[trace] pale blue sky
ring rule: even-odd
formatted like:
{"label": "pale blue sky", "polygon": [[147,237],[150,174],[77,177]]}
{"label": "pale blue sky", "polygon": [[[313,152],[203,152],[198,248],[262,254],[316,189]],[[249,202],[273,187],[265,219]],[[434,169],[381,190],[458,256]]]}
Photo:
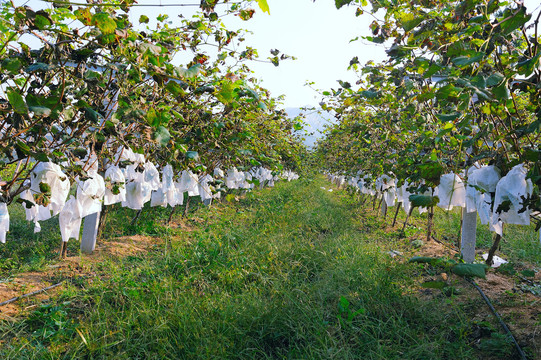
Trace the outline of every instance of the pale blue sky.
{"label": "pale blue sky", "polygon": [[314,3],[310,0],[268,0],[271,15],[258,11],[253,19],[242,24],[255,33],[248,39],[258,49],[261,57],[265,58],[270,55],[269,50],[276,48],[284,53],[297,57],[295,61],[285,61],[278,67],[268,64],[255,63],[250,66],[263,81],[263,86],[267,87],[275,95],[286,94],[285,105],[291,107],[307,105],[317,105],[321,99],[319,94],[305,85],[306,81],[313,81],[318,89],[338,88],[337,79],[356,81],[354,74],[347,70],[350,60],[357,55],[362,65],[369,60],[381,61],[385,56],[384,48],[360,40],[350,43],[350,40],[356,37],[369,34],[368,26],[373,19],[366,15],[355,17],[355,7],[345,7],[337,11],[332,0],[318,0]]}
{"label": "pale blue sky", "polygon": [[[337,79],[355,82],[357,77],[347,69],[349,62],[354,56],[358,56],[361,65],[372,59],[378,63],[386,58],[384,47],[360,40],[349,43],[352,38],[369,34],[369,25],[373,19],[367,14],[355,18],[355,7],[344,7],[338,11],[335,7],[334,0],[267,0],[270,8],[270,15],[262,12],[254,1],[253,7],[257,12],[250,21],[241,21],[238,17],[230,16],[223,19],[230,29],[246,28],[254,33],[246,38],[246,44],[258,50],[261,59],[268,58],[270,49],[278,49],[282,52],[296,57],[295,61],[289,60],[282,62],[278,68],[269,63],[252,62],[248,65],[254,72],[254,76],[262,80],[262,85],[271,91],[273,96],[285,94],[284,107],[297,107],[307,105],[316,106],[321,99],[319,94],[304,84],[308,81],[313,81],[315,88],[325,90],[338,87]],[[153,19],[159,14],[168,14],[173,21],[180,12],[188,19],[197,7],[134,7],[130,14],[131,21],[137,25],[141,13]],[[198,4],[200,0],[138,0],[138,4]],[[33,8],[38,9],[48,5],[39,0],[14,0],[16,5],[27,4]],[[539,10],[539,0],[525,0],[529,11]]]}
{"label": "pale blue sky", "polygon": [[[360,41],[349,43],[352,38],[368,33],[368,25],[372,20],[365,16],[358,18],[354,16],[354,8],[343,8],[339,11],[335,8],[333,0],[317,0],[314,4],[313,0],[268,0],[271,15],[262,12],[254,1],[253,7],[257,12],[250,21],[242,21],[238,17],[230,16],[224,18],[226,25],[232,29],[244,28],[254,33],[246,37],[245,44],[258,50],[261,59],[266,59],[270,54],[270,49],[278,49],[283,53],[294,56],[298,59],[283,61],[278,68],[269,63],[252,62],[248,65],[254,72],[254,77],[261,79],[264,87],[270,90],[273,96],[285,95],[284,106],[293,107],[308,105],[316,106],[321,99],[318,93],[304,84],[308,81],[316,82],[313,87],[324,90],[338,86],[337,79],[355,81],[354,75],[346,70],[351,58],[357,55],[363,64],[370,59],[381,60],[385,54],[383,48],[372,45],[365,45]],[[197,7],[133,7],[129,16],[133,24],[137,24],[140,15],[145,14],[152,20],[159,14],[168,14],[171,20],[175,20],[180,12],[188,19]],[[138,4],[160,4],[199,3],[199,0],[138,0]],[[26,4],[35,10],[51,5],[39,0],[14,0],[16,6]]]}

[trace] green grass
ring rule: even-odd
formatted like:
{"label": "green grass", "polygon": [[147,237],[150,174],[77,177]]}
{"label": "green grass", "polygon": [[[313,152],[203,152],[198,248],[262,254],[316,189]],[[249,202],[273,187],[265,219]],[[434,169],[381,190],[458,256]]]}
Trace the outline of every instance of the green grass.
{"label": "green grass", "polygon": [[[504,225],[503,240],[500,245],[500,250],[495,254],[514,263],[523,265],[526,264],[536,267],[541,267],[541,244],[539,238],[539,233],[535,231],[535,225],[533,222],[530,226],[512,225]],[[434,218],[437,234],[441,238],[457,246],[458,242],[460,226],[460,212],[458,208],[448,212],[438,209]],[[478,218],[477,231],[477,249],[487,253],[493,243],[493,233],[489,231],[488,225],[482,225]]]}
{"label": "green grass", "polygon": [[[288,358],[303,359],[475,359],[467,340],[470,327],[461,311],[450,303],[442,304],[421,302],[408,291],[414,279],[414,267],[392,260],[386,252],[398,242],[397,237],[381,231],[383,220],[366,215],[360,222],[358,204],[349,197],[320,190],[324,182],[301,180],[246,195],[239,203],[200,208],[190,215],[193,232],[163,227],[155,212],[152,218],[141,218],[138,226],[163,239],[163,244],[143,254],[108,260],[94,266],[95,277],[74,282],[49,304],[31,309],[17,320],[0,323],[0,358],[5,359],[113,358],[118,359],[221,359],[225,358],[254,359]],[[131,232],[125,223],[128,215],[120,211],[111,215],[109,233],[124,234]]]}
{"label": "green grass", "polygon": [[[8,208],[10,216],[10,230],[7,234],[6,244],[0,244],[0,278],[12,275],[18,272],[42,269],[46,265],[58,257],[58,251],[61,241],[61,237],[57,217],[44,221],[40,222],[42,229],[40,233],[34,233],[34,223],[26,221],[25,211],[22,205],[17,203],[12,203]],[[75,244],[71,243],[70,248]]]}

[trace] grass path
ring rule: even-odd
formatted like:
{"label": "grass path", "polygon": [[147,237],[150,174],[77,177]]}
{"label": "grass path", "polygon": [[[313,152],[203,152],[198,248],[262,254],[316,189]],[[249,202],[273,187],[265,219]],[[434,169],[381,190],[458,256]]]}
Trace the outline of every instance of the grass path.
{"label": "grass path", "polygon": [[[387,252],[393,245],[392,240],[377,231],[381,223],[367,215],[360,222],[358,206],[346,197],[322,190],[323,182],[317,179],[278,184],[275,188],[249,194],[233,205],[224,204],[198,210],[192,217],[191,229],[163,227],[155,218],[150,226],[160,241],[146,252],[135,255],[110,257],[107,261],[92,264],[88,276],[79,277],[47,304],[33,307],[14,320],[0,323],[0,359],[110,358],[121,359],[463,359],[476,358],[467,342],[468,326],[461,311],[451,304],[438,309],[434,303],[420,301],[409,293],[414,276],[412,267],[391,259]],[[124,219],[115,218],[110,222],[120,227]]]}

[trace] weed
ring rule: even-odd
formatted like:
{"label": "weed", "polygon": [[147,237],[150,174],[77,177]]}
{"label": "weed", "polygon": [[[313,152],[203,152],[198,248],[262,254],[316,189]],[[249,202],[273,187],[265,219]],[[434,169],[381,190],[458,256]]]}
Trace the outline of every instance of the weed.
{"label": "weed", "polygon": [[423,302],[407,294],[415,279],[415,267],[391,259],[386,253],[405,244],[382,230],[383,220],[358,212],[358,203],[342,192],[330,193],[319,188],[325,184],[318,178],[311,182],[279,183],[272,189],[264,189],[231,203],[224,203],[202,208],[195,204],[190,216],[190,233],[179,228],[167,229],[162,225],[170,212],[160,209],[144,209],[133,228],[128,225],[135,213],[130,209],[118,209],[110,214],[104,232],[105,239],[140,231],[162,237],[171,244],[141,255],[132,255],[91,265],[91,271],[98,275],[91,282],[78,279],[46,307],[25,320],[0,323],[0,358],[162,358],[167,359],[254,358],[431,359],[473,359],[474,355],[467,336],[470,327],[459,310],[445,311],[439,303]]}

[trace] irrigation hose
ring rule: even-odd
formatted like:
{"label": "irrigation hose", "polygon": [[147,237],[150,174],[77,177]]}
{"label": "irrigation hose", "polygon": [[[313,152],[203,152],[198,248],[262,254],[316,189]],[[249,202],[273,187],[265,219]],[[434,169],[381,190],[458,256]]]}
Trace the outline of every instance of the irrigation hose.
{"label": "irrigation hose", "polygon": [[[514,344],[516,349],[520,356],[521,360],[528,360],[525,353],[520,346],[512,333],[490,301],[479,286],[470,278],[465,279],[476,288],[485,302],[497,319],[501,326],[508,335]],[[459,250],[450,245],[446,244],[432,236],[431,235],[431,239],[445,246],[454,251],[460,252]],[[410,214],[411,214],[411,209],[403,228],[403,231],[405,227]]]}
{"label": "irrigation hose", "polygon": [[63,284],[65,282],[63,281],[61,282],[42,289],[26,294],[19,296],[13,298],[0,303],[0,307],[11,303],[23,298],[29,297],[46,291],[57,287]]}
{"label": "irrigation hose", "polygon": [[504,330],[509,336],[513,342],[522,360],[527,360],[526,354],[524,352],[509,329],[496,310],[488,298],[484,293],[480,287],[470,278],[465,279],[472,284],[478,291],[494,315],[495,315],[501,326]]}

